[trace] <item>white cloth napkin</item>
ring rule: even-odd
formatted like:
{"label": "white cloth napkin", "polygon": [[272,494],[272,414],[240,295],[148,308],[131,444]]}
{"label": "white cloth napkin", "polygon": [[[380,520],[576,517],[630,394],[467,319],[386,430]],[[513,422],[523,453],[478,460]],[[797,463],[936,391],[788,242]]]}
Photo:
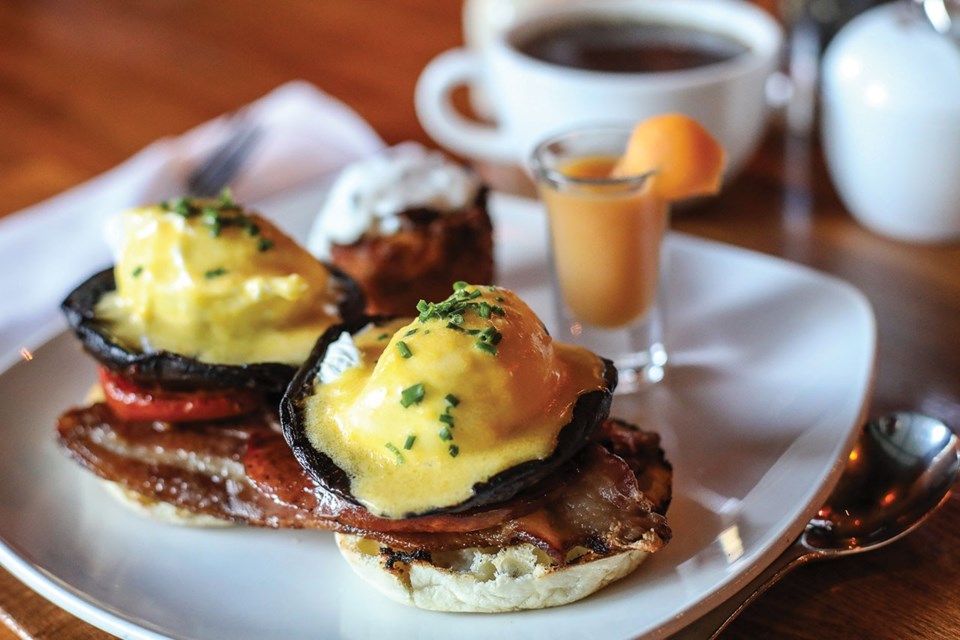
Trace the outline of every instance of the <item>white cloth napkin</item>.
{"label": "white cloth napkin", "polygon": [[[198,162],[225,140],[232,130],[229,116],[223,116],[176,137],[159,140],[108,172],[59,195],[0,220],[0,363],[24,347],[32,347],[63,326],[58,305],[67,293],[89,275],[109,265],[112,260],[102,234],[103,221],[110,213],[184,194],[186,177]],[[384,148],[383,142],[368,124],[344,104],[304,82],[290,82],[244,108],[245,118],[260,125],[263,133],[251,157],[231,185],[236,200],[250,203],[309,182]]]}

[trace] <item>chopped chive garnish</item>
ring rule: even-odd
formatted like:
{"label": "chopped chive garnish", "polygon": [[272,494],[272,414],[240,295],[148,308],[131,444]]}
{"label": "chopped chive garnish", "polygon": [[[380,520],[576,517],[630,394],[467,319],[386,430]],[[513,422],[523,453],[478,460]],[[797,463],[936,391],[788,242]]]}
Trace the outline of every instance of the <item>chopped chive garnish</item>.
{"label": "chopped chive garnish", "polygon": [[478,329],[470,329],[466,331],[467,334],[473,336],[479,335],[482,331]]}
{"label": "chopped chive garnish", "polygon": [[461,332],[465,331],[462,327],[452,322],[448,322],[446,326],[446,328],[456,330]]}
{"label": "chopped chive garnish", "polygon": [[226,268],[220,267],[213,269],[209,270],[204,273],[204,278],[211,279],[223,276],[228,272]]}
{"label": "chopped chive garnish", "polygon": [[468,283],[465,281],[460,280],[462,281],[458,281],[454,282],[452,286],[454,291],[459,291],[467,287]]}
{"label": "chopped chive garnish", "polygon": [[459,448],[457,445],[451,444],[448,449],[449,455],[452,457],[457,457],[459,453]]}
{"label": "chopped chive garnish", "polygon": [[383,446],[390,451],[395,454],[396,458],[397,464],[402,464],[404,461],[403,457],[400,451],[396,446],[389,442],[388,442]]}
{"label": "chopped chive garnish", "polygon": [[132,277],[136,278],[140,276],[143,272],[144,269],[143,266],[138,266],[133,269],[131,273]]}
{"label": "chopped chive garnish", "polygon": [[489,319],[494,314],[505,316],[505,311],[498,305],[492,305],[482,300],[476,301],[484,295],[480,289],[467,289],[468,285],[464,283],[456,283],[454,292],[444,301],[437,303],[429,303],[423,300],[418,303],[417,307],[419,314],[418,320],[424,323],[432,319],[446,320],[448,324],[462,325],[468,312],[474,311],[480,318]]}
{"label": "chopped chive garnish", "polygon": [[505,300],[506,299],[502,296],[498,296],[495,298],[496,302],[504,302]]}
{"label": "chopped chive garnish", "polygon": [[229,187],[224,187],[221,191],[219,199],[219,203],[221,208],[235,208],[237,203],[233,200],[232,191]]}
{"label": "chopped chive garnish", "polygon": [[474,344],[477,348],[491,355],[497,355],[497,347],[487,342],[478,341]]}
{"label": "chopped chive garnish", "polygon": [[[206,226],[213,237],[219,237],[224,227],[242,227],[249,237],[259,237],[261,231],[253,217],[244,213],[234,200],[228,188],[221,192],[218,202],[212,203],[208,200],[194,200],[187,198],[177,198],[163,202],[159,205],[164,211],[173,212],[185,218],[193,218],[199,216],[202,224]],[[260,238],[257,247],[260,252],[264,252],[274,247],[274,241]],[[222,215],[228,211],[230,215]]]}
{"label": "chopped chive garnish", "polygon": [[483,330],[480,334],[480,340],[496,346],[502,339],[502,335],[495,327],[491,326]]}
{"label": "chopped chive garnish", "polygon": [[416,436],[410,433],[407,437],[403,446],[404,450],[410,450],[415,442],[416,440]]}
{"label": "chopped chive garnish", "polygon": [[184,217],[188,217],[195,215],[195,211],[188,200],[185,198],[177,198],[171,201],[164,202],[162,206],[165,210],[174,212]]}
{"label": "chopped chive garnish", "polygon": [[402,357],[406,359],[411,357],[412,353],[410,349],[407,344],[403,341],[399,341],[395,344],[397,344],[398,349]]}
{"label": "chopped chive garnish", "polygon": [[438,434],[441,440],[446,442],[452,440],[453,436],[448,427],[444,426],[439,430]]}
{"label": "chopped chive garnish", "polygon": [[408,337],[417,333],[418,329],[414,328],[409,330],[405,333],[404,337]]}
{"label": "chopped chive garnish", "polygon": [[439,416],[439,421],[444,423],[450,427],[454,426],[454,417],[446,413]]}
{"label": "chopped chive garnish", "polygon": [[381,333],[383,334],[379,335],[377,339],[381,341],[384,340],[388,339],[390,337],[388,333]]}
{"label": "chopped chive garnish", "polygon": [[451,406],[455,407],[459,405],[460,401],[455,395],[451,394],[446,394],[445,399]]}
{"label": "chopped chive garnish", "polygon": [[425,395],[425,389],[423,383],[418,383],[402,390],[401,395],[401,405],[406,408],[413,404],[419,404],[423,399]]}

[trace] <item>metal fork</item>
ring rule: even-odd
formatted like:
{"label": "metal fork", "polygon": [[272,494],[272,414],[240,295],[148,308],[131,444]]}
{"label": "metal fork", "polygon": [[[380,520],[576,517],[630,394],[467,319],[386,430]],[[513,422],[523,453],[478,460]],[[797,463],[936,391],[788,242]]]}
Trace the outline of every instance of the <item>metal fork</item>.
{"label": "metal fork", "polygon": [[241,116],[236,116],[231,126],[233,131],[207,156],[201,161],[188,177],[186,183],[188,195],[207,198],[216,196],[235,178],[263,136],[263,131],[261,126],[248,120]]}

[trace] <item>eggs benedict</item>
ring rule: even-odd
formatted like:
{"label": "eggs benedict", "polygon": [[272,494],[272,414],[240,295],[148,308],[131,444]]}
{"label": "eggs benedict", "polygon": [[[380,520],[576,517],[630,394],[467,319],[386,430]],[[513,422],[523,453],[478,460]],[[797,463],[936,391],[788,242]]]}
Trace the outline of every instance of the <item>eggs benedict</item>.
{"label": "eggs benedict", "polygon": [[358,574],[395,600],[430,610],[499,612],[561,605],[581,598],[626,575],[672,537],[665,515],[671,496],[671,469],[655,435],[608,417],[617,372],[609,362],[581,348],[554,342],[526,303],[506,289],[457,283],[453,295],[437,303],[420,302],[415,318],[356,317],[329,327],[321,336],[280,400],[280,430],[254,412],[231,418],[183,423],[120,419],[105,402],[66,412],[59,422],[60,442],[76,460],[150,509],[152,515],[205,524],[232,522],[272,528],[310,528],[335,532],[340,552]]}
{"label": "eggs benedict", "polygon": [[633,569],[646,554],[660,548],[671,536],[663,514],[670,500],[670,469],[655,437],[607,418],[617,374],[611,363],[582,348],[554,342],[532,310],[511,290],[458,282],[452,295],[438,304],[421,303],[413,320],[365,320],[329,329],[292,382],[281,404],[282,433],[321,495],[334,496],[343,506],[334,519],[341,552],[360,574],[400,601],[431,609],[467,611],[496,611],[553,606],[581,598]]}
{"label": "eggs benedict", "polygon": [[[178,199],[117,214],[107,225],[107,236],[115,255],[115,266],[90,278],[67,296],[61,307],[84,348],[99,362],[99,402],[67,413],[60,419],[60,441],[69,454],[102,476],[110,476],[103,463],[105,452],[96,453],[97,442],[82,442],[89,436],[111,444],[114,454],[128,456],[157,431],[166,434],[151,450],[158,452],[151,464],[160,465],[167,441],[170,457],[199,445],[200,433],[208,434],[211,451],[231,427],[251,430],[277,428],[277,400],[321,333],[330,326],[359,313],[364,305],[362,294],[348,277],[316,260],[265,218],[246,210],[226,194],[217,200]],[[140,496],[149,483],[109,477]],[[175,475],[171,467],[162,473],[168,480]]]}

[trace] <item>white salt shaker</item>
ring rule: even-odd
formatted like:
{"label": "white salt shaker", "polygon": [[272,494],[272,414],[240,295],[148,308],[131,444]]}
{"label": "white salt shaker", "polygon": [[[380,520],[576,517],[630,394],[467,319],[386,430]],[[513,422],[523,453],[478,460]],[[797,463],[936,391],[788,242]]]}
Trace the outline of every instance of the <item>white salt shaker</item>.
{"label": "white salt shaker", "polygon": [[896,239],[915,242],[941,242],[960,239],[960,42],[935,30],[919,6],[906,2],[880,5],[858,16],[840,31],[829,46],[823,58],[821,128],[822,141],[830,174],[843,202],[857,220],[875,232]]}

